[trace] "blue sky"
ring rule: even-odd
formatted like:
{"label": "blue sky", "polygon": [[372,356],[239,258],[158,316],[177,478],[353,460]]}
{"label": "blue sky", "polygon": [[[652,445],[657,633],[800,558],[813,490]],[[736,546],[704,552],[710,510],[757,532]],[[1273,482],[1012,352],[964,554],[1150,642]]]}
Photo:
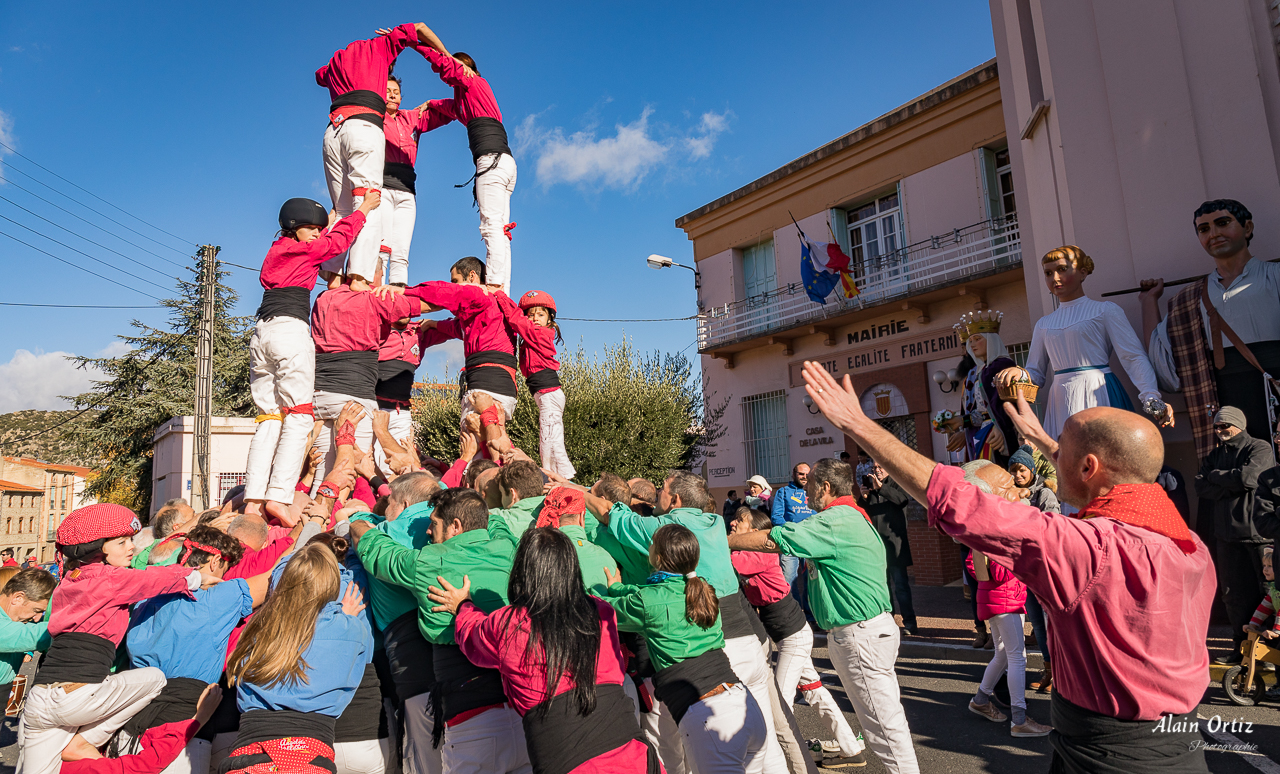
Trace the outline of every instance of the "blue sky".
{"label": "blue sky", "polygon": [[[690,272],[647,269],[644,258],[654,252],[691,264],[693,250],[674,220],[994,56],[988,3],[975,1],[843,3],[492,3],[477,17],[470,4],[354,3],[0,3],[0,139],[24,155],[172,236],[160,233],[0,149],[0,197],[0,231],[137,289],[165,298],[177,267],[149,253],[183,263],[199,242],[222,245],[222,259],[257,268],[274,234],[279,204],[291,196],[310,196],[328,205],[319,150],[329,101],[312,76],[335,50],[381,26],[424,20],[451,49],[470,52],[494,89],[515,147],[519,173],[512,205],[514,291],[541,288],[556,296],[562,318],[682,318],[697,311]],[[0,411],[66,407],[53,396],[81,391],[90,376],[67,367],[60,355],[116,352],[132,318],[162,325],[163,310],[0,308]],[[418,160],[418,218],[410,261],[410,282],[443,278],[455,258],[483,252],[469,190],[453,188],[472,172],[464,129],[455,124],[423,137]],[[0,235],[1,302],[134,305],[155,303],[149,297],[74,269]],[[566,346],[596,351],[627,334],[641,350],[694,351],[694,323],[565,323]],[[406,52],[398,63],[407,106],[449,94],[417,53]],[[251,315],[261,297],[255,273],[234,269],[230,282],[242,294],[237,312]],[[135,248],[17,189],[19,185],[136,244]],[[25,172],[142,234],[134,234],[31,181]],[[428,356],[418,378],[441,371],[450,352]],[[16,207],[17,204],[77,233],[70,234]],[[120,273],[121,268],[159,284],[161,289]]]}

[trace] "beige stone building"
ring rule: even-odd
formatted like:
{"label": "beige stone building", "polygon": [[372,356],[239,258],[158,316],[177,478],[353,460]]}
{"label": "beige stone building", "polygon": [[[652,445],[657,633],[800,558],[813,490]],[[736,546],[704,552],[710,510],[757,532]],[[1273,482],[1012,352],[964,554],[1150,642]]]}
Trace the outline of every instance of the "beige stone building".
{"label": "beige stone building", "polygon": [[53,561],[55,532],[59,524],[74,509],[96,502],[95,498],[87,497],[84,492],[91,470],[85,467],[46,462],[32,458],[0,457],[0,487],[10,486],[14,489],[0,489],[0,547],[13,547],[18,562],[33,554],[38,562]]}

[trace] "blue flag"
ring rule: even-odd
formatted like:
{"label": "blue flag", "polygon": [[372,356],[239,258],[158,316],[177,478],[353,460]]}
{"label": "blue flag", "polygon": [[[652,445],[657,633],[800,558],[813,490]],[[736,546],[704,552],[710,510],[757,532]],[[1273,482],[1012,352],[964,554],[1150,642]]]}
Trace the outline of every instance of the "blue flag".
{"label": "blue flag", "polygon": [[826,300],[840,280],[838,274],[816,270],[813,263],[809,244],[806,240],[802,240],[801,274],[804,287],[808,296],[813,302],[825,305]]}

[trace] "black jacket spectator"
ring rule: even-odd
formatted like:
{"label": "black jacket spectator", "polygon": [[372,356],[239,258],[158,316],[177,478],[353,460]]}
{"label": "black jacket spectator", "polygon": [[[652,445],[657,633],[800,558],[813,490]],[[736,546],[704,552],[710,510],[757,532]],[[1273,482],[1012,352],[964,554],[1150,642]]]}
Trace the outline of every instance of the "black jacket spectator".
{"label": "black jacket spectator", "polygon": [[1254,496],[1260,475],[1276,463],[1267,441],[1251,437],[1243,430],[1231,438],[1219,441],[1219,445],[1205,458],[1195,479],[1195,489],[1198,496],[1213,501],[1214,535],[1219,540],[1229,542],[1263,543],[1267,541],[1255,528],[1252,516]]}
{"label": "black jacket spectator", "polygon": [[913,565],[904,508],[912,500],[893,480],[887,480],[877,489],[865,488],[863,492],[867,514],[885,543],[887,563],[891,566],[906,567]]}
{"label": "black jacket spectator", "polygon": [[[1264,471],[1259,477],[1253,500],[1253,517],[1254,527],[1259,535],[1269,540],[1280,540],[1280,465]],[[1273,573],[1277,566],[1277,560],[1274,552],[1272,558]]]}

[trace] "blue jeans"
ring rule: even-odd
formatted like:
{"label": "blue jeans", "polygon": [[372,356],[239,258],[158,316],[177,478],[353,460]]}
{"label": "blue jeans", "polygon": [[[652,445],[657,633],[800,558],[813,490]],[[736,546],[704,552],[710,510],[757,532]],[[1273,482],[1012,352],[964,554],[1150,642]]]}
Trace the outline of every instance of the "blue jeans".
{"label": "blue jeans", "polygon": [[1041,651],[1045,664],[1051,660],[1047,643],[1047,634],[1044,611],[1035,596],[1028,589],[1026,603],[1027,617],[1032,626],[1034,638]]}

